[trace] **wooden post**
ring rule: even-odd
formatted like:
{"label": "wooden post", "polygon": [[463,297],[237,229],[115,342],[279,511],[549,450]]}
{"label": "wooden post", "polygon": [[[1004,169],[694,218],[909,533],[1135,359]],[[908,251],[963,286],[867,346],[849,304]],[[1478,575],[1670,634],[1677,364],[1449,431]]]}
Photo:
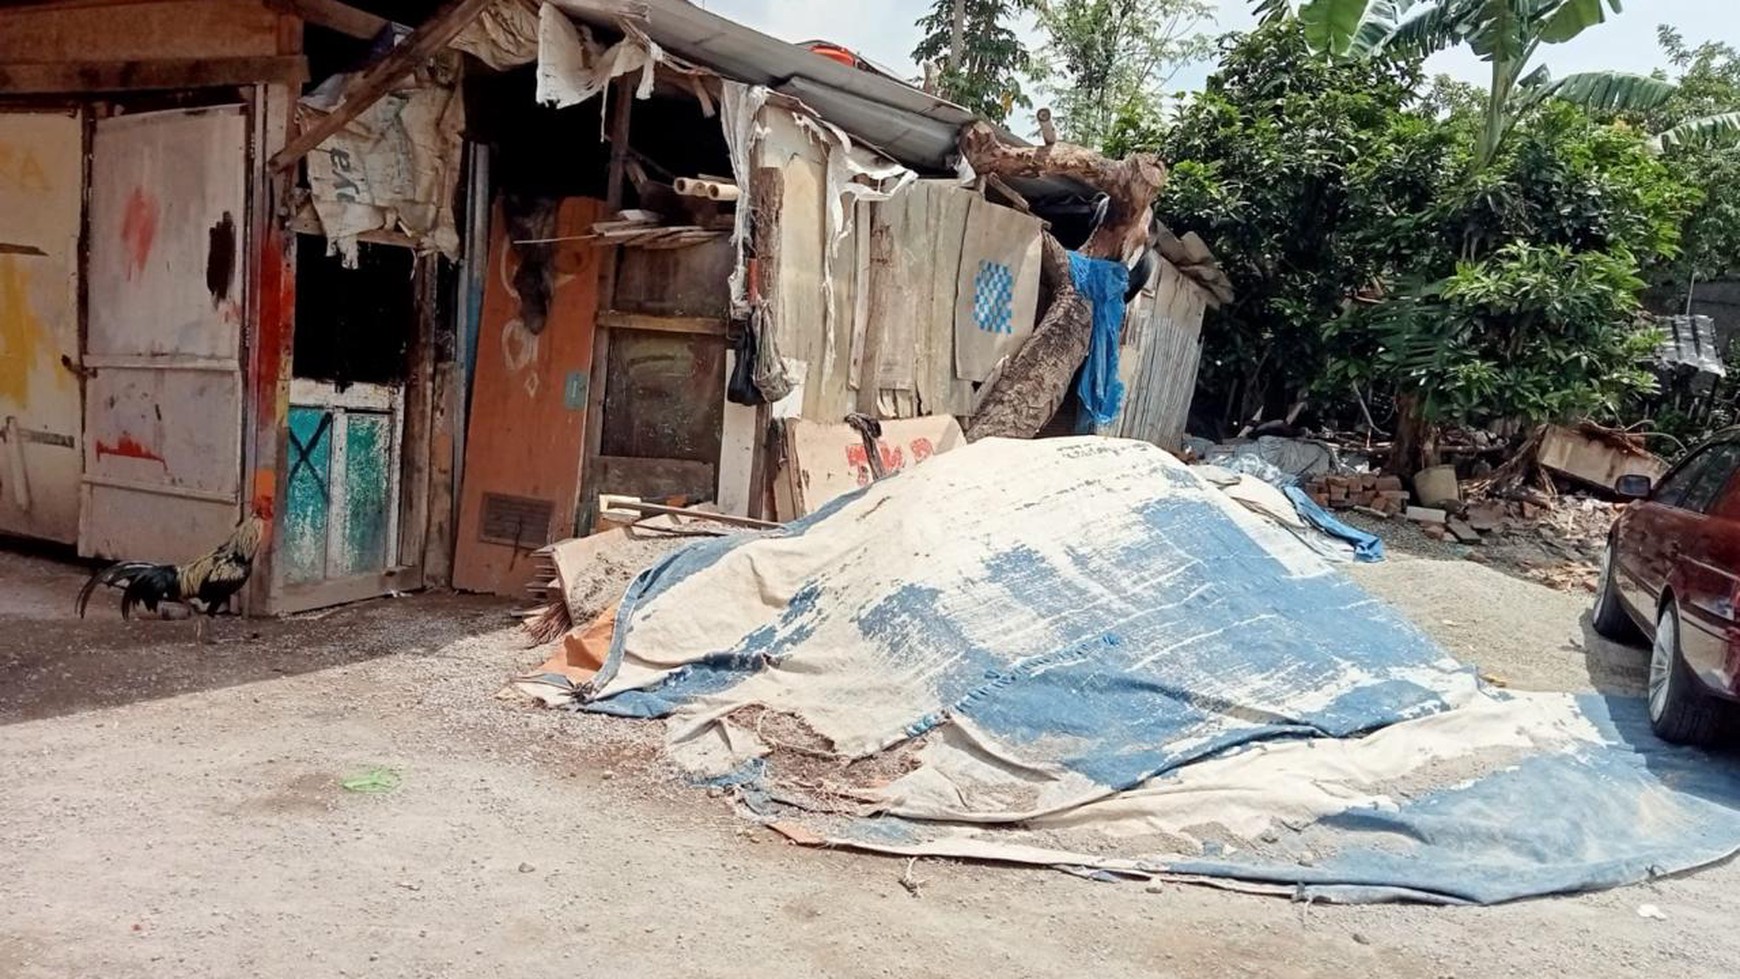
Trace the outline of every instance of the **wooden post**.
{"label": "wooden post", "polygon": [[629,152],[629,144],[634,87],[630,78],[625,76],[614,80],[610,83],[616,92],[611,105],[610,138],[611,145],[607,183],[606,206],[608,216],[612,217],[622,209],[624,175]]}

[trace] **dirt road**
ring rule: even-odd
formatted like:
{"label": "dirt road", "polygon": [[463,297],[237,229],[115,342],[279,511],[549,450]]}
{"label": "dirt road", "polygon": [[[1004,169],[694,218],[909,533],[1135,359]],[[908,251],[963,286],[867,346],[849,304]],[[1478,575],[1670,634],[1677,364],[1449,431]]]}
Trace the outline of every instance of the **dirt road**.
{"label": "dirt road", "polygon": [[[1731,974],[1740,949],[1729,911],[1740,875],[1731,864],[1648,886],[1485,909],[1308,906],[1197,887],[1091,883],[1057,873],[937,862],[917,865],[918,896],[900,886],[904,861],[797,849],[734,818],[723,802],[674,782],[651,749],[658,730],[631,722],[549,713],[492,698],[506,674],[526,664],[493,601],[435,596],[376,602],[315,619],[219,624],[217,635],[261,634],[256,640],[195,649],[189,622],[121,623],[109,605],[84,622],[68,618],[77,570],[3,553],[0,560],[0,902],[0,977],[131,976],[997,976],[1714,976]],[[1643,677],[1641,655],[1591,639],[1582,614],[1587,600],[1512,579],[1479,564],[1398,556],[1355,573],[1458,653],[1520,688],[1636,690]],[[381,765],[403,774],[398,789],[373,795],[344,791],[339,780]],[[1644,903],[1659,906],[1665,921],[1639,917]]]}

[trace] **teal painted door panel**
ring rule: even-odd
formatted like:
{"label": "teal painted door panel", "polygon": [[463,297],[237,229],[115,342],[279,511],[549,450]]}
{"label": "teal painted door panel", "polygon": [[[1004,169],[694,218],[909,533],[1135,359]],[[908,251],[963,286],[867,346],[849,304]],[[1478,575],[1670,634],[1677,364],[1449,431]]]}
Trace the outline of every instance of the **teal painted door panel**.
{"label": "teal painted door panel", "polygon": [[390,425],[391,415],[354,412],[347,415],[344,488],[341,504],[345,511],[343,546],[335,573],[344,575],[384,570],[388,563],[390,467],[393,463]]}
{"label": "teal painted door panel", "polygon": [[288,421],[290,439],[286,505],[281,523],[276,560],[285,581],[293,583],[320,581],[326,577],[326,559],[329,519],[332,414],[322,409],[292,405]]}

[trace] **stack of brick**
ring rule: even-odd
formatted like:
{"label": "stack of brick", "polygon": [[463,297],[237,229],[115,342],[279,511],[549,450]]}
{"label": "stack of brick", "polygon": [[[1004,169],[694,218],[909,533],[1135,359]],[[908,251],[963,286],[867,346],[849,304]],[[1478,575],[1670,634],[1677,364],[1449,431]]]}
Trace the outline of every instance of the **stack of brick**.
{"label": "stack of brick", "polygon": [[1313,477],[1305,484],[1306,493],[1320,506],[1333,509],[1361,509],[1370,510],[1384,516],[1400,514],[1407,508],[1409,496],[1399,477],[1372,473],[1342,475],[1324,475]]}

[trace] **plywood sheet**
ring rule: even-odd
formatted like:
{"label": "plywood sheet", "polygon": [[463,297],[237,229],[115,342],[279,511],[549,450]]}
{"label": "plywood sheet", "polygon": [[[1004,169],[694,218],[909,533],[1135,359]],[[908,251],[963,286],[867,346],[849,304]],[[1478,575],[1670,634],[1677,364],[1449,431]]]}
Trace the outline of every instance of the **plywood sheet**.
{"label": "plywood sheet", "polygon": [[[784,423],[784,468],[776,477],[776,499],[781,509],[777,519],[787,521],[810,513],[831,500],[869,484],[874,476],[860,432],[846,424],[794,419]],[[953,416],[928,416],[917,418],[883,421],[878,447],[880,460],[886,473],[913,467],[936,455],[964,444],[961,427]]]}
{"label": "plywood sheet", "polygon": [[10,246],[0,250],[0,423],[14,417],[10,435],[0,435],[0,532],[70,543],[77,539],[79,482],[81,470],[81,404],[78,380],[61,362],[78,363],[78,241],[81,221],[83,136],[81,119],[74,113],[0,113],[0,245]]}
{"label": "plywood sheet", "polygon": [[[93,139],[90,187],[88,313],[85,365],[96,369],[86,389],[85,491],[81,516],[80,552],[87,555],[177,562],[199,555],[227,537],[237,516],[241,479],[241,422],[242,244],[246,239],[247,117],[239,106],[119,116],[98,121]],[[171,526],[148,516],[159,503],[185,516],[185,526]]]}
{"label": "plywood sheet", "polygon": [[[558,249],[549,313],[543,332],[533,335],[523,326],[513,280],[520,256],[507,240],[506,221],[492,220],[492,234],[469,421],[453,580],[457,589],[519,595],[534,569],[529,551],[572,534],[584,443],[585,417],[597,310],[600,251],[592,248]],[[482,540],[485,495],[491,494],[549,503],[549,526],[528,537],[522,546]],[[602,215],[603,203],[578,197],[562,202],[557,219],[557,235],[581,235]]]}
{"label": "plywood sheet", "polygon": [[1002,359],[1018,350],[1035,329],[1040,271],[1042,222],[1030,215],[973,197],[959,253],[957,290],[953,321],[955,333],[955,365],[958,378],[982,383]]}

